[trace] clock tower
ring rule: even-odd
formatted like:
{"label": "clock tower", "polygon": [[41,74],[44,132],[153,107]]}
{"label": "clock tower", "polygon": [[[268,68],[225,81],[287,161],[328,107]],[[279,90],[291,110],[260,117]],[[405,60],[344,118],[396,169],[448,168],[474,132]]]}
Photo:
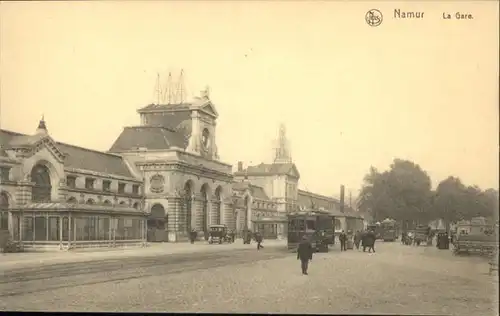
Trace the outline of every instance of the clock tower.
{"label": "clock tower", "polygon": [[209,98],[208,87],[206,90],[202,91],[199,97],[195,97],[193,104],[190,108],[191,112],[191,133],[186,151],[202,156],[208,159],[215,160],[219,159],[217,150],[215,133],[216,131],[216,120],[218,116],[214,106]]}

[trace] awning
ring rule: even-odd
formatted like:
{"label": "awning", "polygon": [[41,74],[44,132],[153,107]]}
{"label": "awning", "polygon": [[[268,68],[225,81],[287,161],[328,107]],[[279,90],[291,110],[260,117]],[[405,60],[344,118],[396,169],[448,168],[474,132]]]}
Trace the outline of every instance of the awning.
{"label": "awning", "polygon": [[251,222],[264,224],[267,223],[271,224],[274,223],[287,223],[288,221],[286,217],[262,217],[258,218],[253,218]]}
{"label": "awning", "polygon": [[137,210],[131,207],[116,206],[112,206],[93,204],[83,204],[63,203],[59,203],[32,203],[24,205],[13,206],[8,210],[17,211],[65,211],[63,212],[72,211],[102,212],[120,214],[126,214],[142,216],[146,215],[146,213],[142,211]]}

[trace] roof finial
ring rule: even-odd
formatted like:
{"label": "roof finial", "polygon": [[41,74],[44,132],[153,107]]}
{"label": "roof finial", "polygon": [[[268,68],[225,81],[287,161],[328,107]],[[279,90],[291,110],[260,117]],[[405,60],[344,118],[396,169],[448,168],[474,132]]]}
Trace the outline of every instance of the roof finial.
{"label": "roof finial", "polygon": [[42,117],[40,121],[39,122],[38,128],[37,129],[37,133],[46,133],[47,131],[46,123],[45,122],[44,118],[44,114],[42,114]]}

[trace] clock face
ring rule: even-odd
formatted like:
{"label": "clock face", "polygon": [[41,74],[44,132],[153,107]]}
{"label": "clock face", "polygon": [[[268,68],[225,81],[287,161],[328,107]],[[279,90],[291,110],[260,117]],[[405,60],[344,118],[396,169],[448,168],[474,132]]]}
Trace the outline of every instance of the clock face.
{"label": "clock face", "polygon": [[208,129],[204,129],[202,135],[202,144],[205,149],[207,149],[209,145],[210,141],[210,135]]}

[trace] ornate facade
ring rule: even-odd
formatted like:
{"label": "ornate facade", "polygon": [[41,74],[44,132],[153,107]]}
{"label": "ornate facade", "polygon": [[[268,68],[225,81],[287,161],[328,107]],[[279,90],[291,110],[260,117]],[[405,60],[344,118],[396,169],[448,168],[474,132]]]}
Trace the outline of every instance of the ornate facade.
{"label": "ornate facade", "polygon": [[142,243],[145,239],[145,224],[142,203],[142,182],[132,175],[125,160],[121,156],[105,153],[57,142],[49,136],[43,117],[35,134],[27,135],[0,129],[0,167],[1,173],[0,190],[1,202],[0,206],[1,224],[0,230],[8,230],[12,239],[22,242],[25,248],[52,248],[65,249],[93,244],[108,246],[124,243]]}
{"label": "ornate facade", "polygon": [[126,127],[109,150],[124,157],[132,167],[134,174],[144,179],[144,189],[145,208],[148,215],[148,241],[174,241],[187,240],[190,231],[195,230],[200,237],[208,238],[208,229],[211,224],[225,224],[234,229],[235,221],[235,211],[232,198],[232,166],[219,160],[216,142],[216,122],[218,114],[207,93],[202,91],[201,96],[188,103],[152,104],[138,110],[141,117],[142,126]]}
{"label": "ornate facade", "polygon": [[281,125],[273,162],[244,167],[239,161],[237,171],[233,174],[231,165],[220,161],[217,146],[216,130],[218,114],[206,90],[189,102],[169,98],[167,104],[151,104],[138,110],[142,125],[125,127],[107,153],[100,152],[58,142],[51,138],[43,120],[34,136],[1,130],[0,157],[1,180],[0,185],[0,230],[8,230],[12,238],[22,241],[27,246],[51,246],[63,248],[93,244],[114,245],[121,243],[152,241],[186,241],[190,231],[197,231],[199,238],[206,238],[211,224],[224,224],[238,234],[245,230],[261,231],[265,238],[286,238],[287,212],[300,210],[322,208],[338,213],[339,229],[350,229],[349,218],[360,217],[350,211],[340,212],[339,200],[298,189],[300,174],[292,160],[284,126]]}

